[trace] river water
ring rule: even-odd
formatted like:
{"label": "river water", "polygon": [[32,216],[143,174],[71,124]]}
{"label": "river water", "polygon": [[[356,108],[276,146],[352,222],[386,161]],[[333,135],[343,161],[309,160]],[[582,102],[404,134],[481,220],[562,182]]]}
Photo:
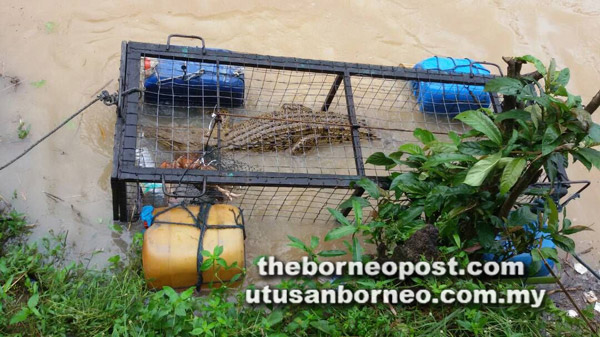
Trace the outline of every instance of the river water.
{"label": "river water", "polygon": [[[570,67],[572,80],[568,88],[587,102],[600,87],[600,2],[567,0],[529,2],[519,1],[490,1],[485,4],[477,1],[326,1],[321,2],[243,1],[218,1],[138,2],[134,4],[121,2],[57,1],[29,2],[3,0],[0,15],[3,25],[0,35],[0,98],[0,162],[5,163],[94,97],[99,89],[116,90],[119,73],[120,44],[124,40],[164,43],[169,33],[196,34],[205,38],[208,46],[252,53],[389,65],[417,62],[433,55],[464,57],[502,64],[501,56],[532,54],[547,62],[553,56],[560,67]],[[34,238],[47,235],[48,231],[67,232],[71,258],[87,259],[93,256],[91,265],[102,265],[108,256],[123,252],[130,239],[130,233],[116,234],[108,229],[113,222],[109,179],[111,170],[115,108],[96,104],[21,160],[0,174],[0,194],[10,199],[16,208],[29,215],[29,221],[36,226]],[[294,256],[287,244],[287,234],[306,239],[313,235],[321,237],[333,226],[278,221],[271,223],[254,223],[250,225],[247,243],[248,260],[259,254],[275,254],[284,258]],[[600,174],[587,172],[581,165],[572,165],[568,171],[572,179],[589,179],[593,184],[578,199],[570,204],[569,213],[575,224],[599,226],[594,209],[600,205]],[[585,232],[575,237],[580,250],[599,246],[600,232]],[[22,141],[16,136],[20,119],[32,126],[29,136]],[[599,266],[600,248],[585,256],[592,265]],[[8,75],[21,79],[19,87],[12,87]]]}

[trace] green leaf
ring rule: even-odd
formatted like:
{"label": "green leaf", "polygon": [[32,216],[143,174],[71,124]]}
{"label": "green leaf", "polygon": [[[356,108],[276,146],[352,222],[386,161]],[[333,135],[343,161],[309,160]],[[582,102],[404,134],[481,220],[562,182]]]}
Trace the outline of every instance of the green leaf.
{"label": "green leaf", "polygon": [[452,141],[454,144],[454,145],[458,146],[461,142],[461,138],[456,132],[452,131],[451,130],[448,134],[448,136]]}
{"label": "green leaf", "polygon": [[519,93],[523,89],[524,85],[518,80],[513,78],[505,77],[498,77],[488,81],[485,86],[485,92],[496,92],[505,95],[515,95]]}
{"label": "green leaf", "polygon": [[533,276],[537,274],[541,269],[543,265],[543,262],[541,261],[533,261],[533,256],[532,258],[532,263],[529,265],[528,270],[528,274],[529,276]]}
{"label": "green leaf", "polygon": [[355,233],[357,229],[355,226],[349,225],[339,227],[335,228],[326,234],[325,239],[325,241],[328,241],[338,239],[345,236]]}
{"label": "green leaf", "polygon": [[555,81],[556,74],[555,73],[556,66],[556,62],[554,58],[552,58],[549,65],[547,74],[549,79],[550,84],[551,83]]}
{"label": "green leaf", "polygon": [[311,236],[311,249],[314,250],[319,244],[319,238],[316,236]]}
{"label": "green leaf", "polygon": [[539,250],[534,248],[531,252],[532,257],[532,261],[552,260],[557,261],[558,259],[558,253],[556,249],[548,247],[545,247],[540,249],[541,251],[541,255]]}
{"label": "green leaf", "polygon": [[430,190],[429,185],[419,180],[416,174],[412,172],[398,174],[392,181],[390,185],[390,190],[394,190],[397,186],[402,192],[420,194],[428,194]]}
{"label": "green leaf", "polygon": [[47,33],[51,33],[55,30],[56,26],[56,23],[51,21],[49,21],[44,24]]}
{"label": "green leaf", "polygon": [[282,321],[283,319],[283,314],[281,310],[276,310],[272,312],[266,318],[266,322],[269,327],[272,327],[276,325]]}
{"label": "green leaf", "polygon": [[437,141],[433,141],[428,144],[428,145],[431,150],[436,153],[450,153],[455,152],[458,150],[456,145],[453,144],[455,143],[450,143]]}
{"label": "green leaf", "polygon": [[192,296],[194,292],[195,288],[194,287],[190,287],[190,288],[181,293],[180,297],[182,300],[186,300]]}
{"label": "green leaf", "polygon": [[237,273],[239,274],[235,274],[230,280],[231,283],[233,283],[237,281],[241,278],[242,274],[243,273]]}
{"label": "green leaf", "polygon": [[323,257],[333,257],[346,255],[346,252],[342,250],[325,250],[320,252],[316,255]]}
{"label": "green leaf", "polygon": [[401,213],[400,216],[398,220],[402,223],[409,223],[414,222],[414,220],[420,217],[424,210],[424,206],[413,206],[415,205],[411,206],[406,210]]}
{"label": "green leaf", "polygon": [[523,206],[518,209],[510,213],[507,220],[507,226],[509,227],[520,226],[524,226],[536,222],[538,219],[537,215],[532,212],[529,206]]}
{"label": "green leaf", "polygon": [[592,230],[589,226],[579,225],[575,225],[564,229],[563,230],[562,232],[566,235],[568,235],[575,234],[575,233],[587,230]]}
{"label": "green leaf", "polygon": [[33,82],[30,84],[36,88],[40,88],[42,87],[46,84],[46,80],[42,80],[44,79],[37,81],[35,82]]}
{"label": "green leaf", "polygon": [[556,84],[560,86],[566,86],[568,83],[570,79],[570,70],[567,68],[563,68],[559,73],[556,79]]}
{"label": "green leaf", "polygon": [[214,253],[212,253],[216,256],[220,256],[223,253],[224,247],[222,246],[217,245],[214,249]]}
{"label": "green leaf", "polygon": [[340,212],[332,208],[328,208],[328,210],[332,215],[339,223],[343,225],[350,226],[350,223],[346,217]]}
{"label": "green leaf", "polygon": [[413,135],[418,139],[424,144],[426,145],[435,140],[436,140],[434,134],[427,130],[421,129],[422,128],[418,128],[414,130]]}
{"label": "green leaf", "polygon": [[558,172],[558,168],[560,165],[565,163],[565,158],[563,154],[554,152],[556,153],[549,154],[548,158],[544,164],[544,169],[547,175],[550,180],[550,182],[554,182],[556,180]]}
{"label": "green leaf", "polygon": [[411,143],[405,143],[398,148],[398,151],[411,154],[414,155],[422,155],[424,154],[423,149],[419,146],[415,144]]}
{"label": "green leaf", "polygon": [[464,183],[471,186],[480,186],[488,175],[494,168],[500,159],[501,157],[501,153],[496,153],[485,158],[481,160],[474,164],[468,172],[466,177]]}
{"label": "green leaf", "polygon": [[184,306],[180,304],[178,305],[176,305],[175,308],[174,312],[176,316],[180,316],[181,317],[186,316],[186,311]]}
{"label": "green leaf", "polygon": [[533,124],[536,130],[539,128],[539,125],[542,119],[542,111],[539,105],[535,104],[533,104],[525,108],[525,111],[529,112]]}
{"label": "green leaf", "polygon": [[456,162],[472,162],[477,160],[473,157],[469,155],[455,153],[440,153],[442,154],[437,154],[430,157],[422,166],[426,168],[436,166],[443,163]]}
{"label": "green leaf", "polygon": [[212,253],[207,250],[203,250],[202,249],[201,254],[203,257],[207,257],[208,258],[212,256]]}
{"label": "green leaf", "polygon": [[204,260],[200,268],[202,272],[203,271],[206,271],[210,269],[213,265],[214,260],[212,259],[206,259],[208,260]]}
{"label": "green leaf", "polygon": [[372,198],[377,199],[380,197],[379,187],[371,180],[365,177],[362,178],[356,182],[356,186],[357,185],[363,188]]}
{"label": "green leaf", "polygon": [[594,149],[590,148],[583,148],[576,151],[575,152],[580,155],[584,158],[595,167],[600,169],[600,152]]}
{"label": "green leaf", "polygon": [[190,333],[191,335],[196,336],[200,335],[205,333],[203,329],[200,327],[196,328],[194,328]]}
{"label": "green leaf", "polygon": [[600,142],[600,125],[593,123],[590,127],[588,133],[588,135],[592,141],[593,142]]}
{"label": "green leaf", "polygon": [[293,236],[289,235],[287,236],[290,241],[292,241],[293,242],[288,245],[295,247],[296,247],[305,251],[308,251],[308,247],[299,239]]}
{"label": "green leaf", "polygon": [[123,227],[121,225],[114,223],[113,224],[109,224],[109,229],[120,234],[123,232]]}
{"label": "green leaf", "polygon": [[363,215],[362,208],[359,202],[357,201],[353,201],[352,206],[353,211],[354,209],[355,217],[355,222],[356,226],[360,226],[362,223],[362,219]]}
{"label": "green leaf", "polygon": [[546,202],[548,207],[547,211],[548,217],[548,225],[553,231],[557,231],[558,229],[558,222],[559,214],[557,206],[553,200],[549,197],[546,197]]}
{"label": "green leaf", "polygon": [[478,239],[482,246],[484,247],[488,247],[492,246],[495,241],[495,236],[496,236],[494,227],[491,223],[487,222],[481,222],[477,227],[477,233]]}
{"label": "green leaf", "polygon": [[584,157],[576,151],[571,151],[573,152],[570,152],[574,159],[579,161],[586,167],[588,171],[592,168],[592,164]]}
{"label": "green leaf", "polygon": [[546,69],[543,63],[538,59],[531,55],[526,55],[518,58],[519,59],[526,62],[531,63],[535,66],[536,70],[544,77],[547,73]]}
{"label": "green leaf", "polygon": [[31,310],[29,308],[25,307],[22,307],[20,311],[15,314],[10,320],[9,325],[11,325],[19,323],[25,320],[31,314]]}
{"label": "green leaf", "polygon": [[378,166],[387,166],[394,165],[396,164],[394,160],[386,156],[384,153],[380,152],[375,152],[377,153],[374,153],[370,156],[369,157],[366,162],[368,164],[372,164]]}
{"label": "green leaf", "polygon": [[504,112],[499,114],[495,116],[495,121],[497,122],[501,122],[508,119],[521,120],[526,121],[531,119],[531,113],[524,110],[509,110],[511,111]]}
{"label": "green leaf", "polygon": [[555,94],[559,96],[568,97],[568,93],[565,87],[564,86],[560,86],[555,92]]}
{"label": "green leaf", "polygon": [[335,327],[331,326],[329,322],[325,320],[319,320],[317,321],[312,321],[311,320],[310,325],[316,329],[329,335],[332,335],[335,331]]}
{"label": "green leaf", "polygon": [[568,96],[568,100],[567,98],[566,105],[569,107],[576,107],[581,105],[582,101],[581,96],[577,95],[573,95],[569,93]]}
{"label": "green leaf", "polygon": [[268,255],[260,255],[256,257],[255,257],[252,262],[252,264],[256,266],[260,260],[264,258],[265,259],[267,259]]}
{"label": "green leaf", "polygon": [[502,143],[502,136],[499,129],[489,117],[480,111],[473,110],[469,110],[458,114],[455,118],[459,120],[468,125],[474,129],[484,134],[491,140],[495,143],[499,145]]}
{"label": "green leaf", "polygon": [[540,249],[542,254],[544,258],[554,260],[558,260],[558,251],[554,248],[546,247],[544,247]]}
{"label": "green leaf", "polygon": [[353,257],[353,261],[358,262],[362,261],[363,248],[361,246],[358,237],[353,237],[352,248]]}
{"label": "green leaf", "polygon": [[486,147],[482,142],[478,142],[471,141],[467,142],[464,142],[458,145],[458,151],[464,154],[466,154],[474,156],[478,156],[487,155],[497,150],[498,149],[492,149],[488,147]]}
{"label": "green leaf", "polygon": [[351,196],[351,197],[339,205],[338,207],[340,210],[344,210],[348,208],[351,208],[354,202],[355,201],[359,203],[363,208],[366,207],[370,207],[371,204],[365,199],[361,197],[355,196]]}
{"label": "green leaf", "polygon": [[37,305],[39,301],[39,295],[40,294],[36,293],[30,297],[27,303],[27,306],[31,309],[35,308]]}
{"label": "green leaf", "polygon": [[562,235],[556,234],[552,234],[552,241],[560,248],[566,251],[571,253],[574,251],[575,245],[574,241],[568,237]]}
{"label": "green leaf", "polygon": [[504,194],[508,192],[520,177],[523,171],[527,164],[526,160],[522,158],[513,158],[505,167],[502,174],[501,178],[500,187],[500,193]]}
{"label": "green leaf", "polygon": [[560,134],[561,134],[557,127],[553,125],[547,128],[544,134],[542,142],[542,155],[546,155],[550,153],[558,146]]}
{"label": "green leaf", "polygon": [[108,257],[108,262],[113,263],[111,264],[115,264],[119,263],[120,259],[120,255],[115,255],[113,256],[109,258]]}

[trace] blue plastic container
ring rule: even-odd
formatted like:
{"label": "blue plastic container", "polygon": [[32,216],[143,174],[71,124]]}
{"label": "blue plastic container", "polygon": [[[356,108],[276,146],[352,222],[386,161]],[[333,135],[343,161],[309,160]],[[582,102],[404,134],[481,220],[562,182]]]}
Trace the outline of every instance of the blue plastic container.
{"label": "blue plastic container", "polygon": [[[507,259],[507,261],[522,262],[525,266],[526,271],[526,275],[528,275],[529,269],[533,261],[532,257],[530,253],[522,253]],[[535,277],[546,276],[550,274],[550,272],[544,263],[541,267],[535,275],[529,275],[529,277]],[[501,260],[499,257],[489,253],[482,256],[485,261],[496,261],[500,262]],[[549,239],[544,239],[542,242],[541,248],[556,248],[555,244]],[[554,263],[551,259],[546,259],[546,261],[551,268],[554,268]],[[544,233],[538,232],[535,237],[538,240],[542,237]],[[528,230],[532,230],[528,227],[524,227]],[[497,240],[500,238],[498,236]],[[537,226],[537,224],[534,225]]]}
{"label": "blue plastic container", "polygon": [[[412,83],[413,91],[422,112],[432,114],[440,114],[453,116],[463,111],[476,109],[490,106],[490,97],[488,93],[484,92],[484,86],[456,84],[447,84],[436,82],[414,81]],[[490,71],[483,66],[469,59],[457,59],[449,57],[442,57],[434,56],[420,62],[413,67],[416,69],[422,69],[437,70],[449,73],[459,73],[490,74]]]}
{"label": "blue plastic container", "polygon": [[243,105],[245,85],[243,67],[227,65],[219,65],[218,78],[216,64],[165,59],[154,59],[150,61],[146,59],[144,63],[146,69],[150,68],[150,62],[158,62],[155,66],[150,75],[144,79],[145,93],[145,101],[149,103],[187,106],[192,105],[197,106],[214,107],[217,103],[217,82],[219,87],[220,107],[238,107]]}
{"label": "blue plastic container", "polygon": [[150,205],[146,205],[142,207],[142,210],[140,214],[140,220],[141,220],[144,227],[144,231],[152,225],[153,221],[153,217],[154,207]]}

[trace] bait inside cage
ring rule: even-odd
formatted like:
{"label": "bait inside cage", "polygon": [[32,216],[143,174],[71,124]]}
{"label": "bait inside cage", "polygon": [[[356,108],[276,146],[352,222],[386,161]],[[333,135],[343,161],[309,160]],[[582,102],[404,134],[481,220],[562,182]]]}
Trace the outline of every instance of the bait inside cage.
{"label": "bait inside cage", "polygon": [[120,91],[119,103],[112,182],[115,219],[124,221],[136,217],[143,205],[163,206],[186,199],[192,202],[228,202],[242,208],[248,218],[272,217],[305,221],[328,221],[330,217],[327,207],[336,207],[350,196],[362,192],[350,188],[352,182],[365,176],[378,182],[390,174],[385,169],[366,163],[366,159],[375,152],[393,153],[402,144],[415,141],[412,132],[419,127],[442,135],[450,131],[465,132],[468,128],[452,118],[462,109],[491,108],[498,112],[499,100],[496,95],[476,92],[493,76],[471,72],[462,73],[247,54],[204,48],[204,41],[201,48],[131,42],[123,42],[122,49]]}

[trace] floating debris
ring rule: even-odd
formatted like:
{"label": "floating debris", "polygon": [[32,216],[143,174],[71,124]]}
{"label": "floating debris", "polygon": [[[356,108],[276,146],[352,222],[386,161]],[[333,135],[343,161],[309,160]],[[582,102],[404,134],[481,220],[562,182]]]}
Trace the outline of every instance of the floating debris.
{"label": "floating debris", "polygon": [[51,33],[55,30],[56,26],[56,23],[51,21],[49,21],[45,23],[44,26],[47,33]]}
{"label": "floating debris", "polygon": [[595,295],[594,291],[590,291],[588,292],[584,292],[583,296],[586,301],[586,302],[591,303],[597,302],[598,300],[597,296]]}
{"label": "floating debris", "polygon": [[35,87],[35,88],[39,88],[43,87],[46,83],[46,80],[43,79],[35,82],[31,82],[31,85]]}
{"label": "floating debris", "polygon": [[575,271],[579,273],[580,274],[584,274],[588,272],[587,268],[580,263],[575,263],[574,266]]}

